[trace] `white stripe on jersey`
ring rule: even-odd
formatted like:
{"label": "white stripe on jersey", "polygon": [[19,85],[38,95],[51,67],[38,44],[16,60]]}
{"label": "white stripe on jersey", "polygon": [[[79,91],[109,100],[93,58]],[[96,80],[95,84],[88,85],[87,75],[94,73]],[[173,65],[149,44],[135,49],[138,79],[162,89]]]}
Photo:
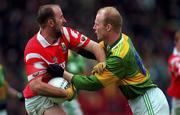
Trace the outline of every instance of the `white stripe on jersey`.
{"label": "white stripe on jersey", "polygon": [[33,79],[37,76],[44,74],[48,71],[45,70],[41,70],[41,71],[36,72],[27,76],[28,81],[29,81]]}
{"label": "white stripe on jersey", "polygon": [[44,57],[37,53],[30,53],[26,55],[26,62],[30,59],[36,58],[43,59],[43,61],[44,61],[49,65],[50,64],[54,64],[50,62],[45,59]]}
{"label": "white stripe on jersey", "polygon": [[70,37],[68,31],[66,27],[63,27],[63,32],[65,36],[68,41],[69,43],[70,41]]}
{"label": "white stripe on jersey", "polygon": [[171,65],[173,65],[179,63],[180,60],[179,57],[175,57],[170,61]]}
{"label": "white stripe on jersey", "polygon": [[37,69],[46,69],[46,67],[42,65],[44,64],[42,63],[46,63],[44,62],[36,62],[35,64],[34,62],[34,67]]}
{"label": "white stripe on jersey", "polygon": [[70,30],[71,34],[74,38],[78,38],[78,36],[79,32],[76,32],[76,33],[72,30]]}

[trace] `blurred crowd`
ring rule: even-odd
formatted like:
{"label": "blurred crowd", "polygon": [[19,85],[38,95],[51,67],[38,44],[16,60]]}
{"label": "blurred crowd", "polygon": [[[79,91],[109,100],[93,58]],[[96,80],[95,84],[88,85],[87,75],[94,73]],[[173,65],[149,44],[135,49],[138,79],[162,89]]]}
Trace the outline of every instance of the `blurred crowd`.
{"label": "blurred crowd", "polygon": [[[180,29],[180,1],[176,0],[105,0],[0,0],[0,61],[4,66],[6,73],[6,78],[10,85],[21,91],[22,91],[26,82],[26,79],[24,70],[23,53],[25,45],[29,38],[38,31],[38,26],[36,20],[36,15],[38,7],[43,4],[52,3],[56,3],[61,5],[65,17],[67,21],[69,26],[80,31],[92,39],[96,41],[96,37],[93,31],[93,26],[96,12],[100,7],[107,6],[115,6],[119,10],[123,17],[123,32],[129,35],[134,43],[136,48],[145,62],[146,65],[149,69],[153,79],[157,84],[164,92],[166,94],[166,90],[170,83],[170,79],[167,68],[167,59],[171,52],[174,46],[173,39],[174,32],[178,29]],[[82,92],[79,98],[82,105],[82,108],[87,115],[97,115],[99,114],[108,115],[108,113],[112,113],[111,115],[122,114],[122,115],[126,114],[127,115],[131,113],[129,109],[126,101],[119,91],[115,90],[113,92],[111,87],[98,92],[99,93],[91,92]],[[16,104],[17,102],[9,98],[8,103],[8,111],[10,115],[26,115],[23,105],[20,107]],[[91,62],[86,61],[86,63],[88,73],[92,66]],[[168,99],[170,102],[170,98],[166,95]]]}

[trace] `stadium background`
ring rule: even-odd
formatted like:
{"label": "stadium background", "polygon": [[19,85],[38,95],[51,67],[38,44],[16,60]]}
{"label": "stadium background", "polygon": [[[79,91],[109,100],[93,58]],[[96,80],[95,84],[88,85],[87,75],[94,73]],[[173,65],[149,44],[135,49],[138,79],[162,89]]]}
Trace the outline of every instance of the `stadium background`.
{"label": "stadium background", "polygon": [[[30,37],[38,31],[38,26],[36,22],[36,13],[39,6],[43,4],[52,3],[56,3],[61,5],[65,17],[68,25],[78,30],[88,36],[94,40],[96,40],[96,37],[92,29],[94,22],[96,12],[100,7],[105,6],[115,6],[119,10],[123,17],[124,21],[123,28],[123,32],[129,35],[132,39],[136,47],[144,61],[147,67],[149,68],[152,75],[152,78],[165,93],[168,86],[170,82],[170,77],[167,70],[167,59],[172,51],[174,45],[173,42],[173,35],[176,30],[180,28],[180,1],[176,0],[107,0],[0,0],[0,61],[5,67],[6,75],[6,79],[9,81],[10,85],[21,91],[24,87],[26,81],[25,76],[23,65],[23,51],[26,43]],[[127,102],[118,90],[111,87],[104,90],[97,92],[83,92],[80,96],[80,100],[83,109],[86,115],[109,115],[111,112],[111,115],[129,115],[131,114],[127,104]],[[9,115],[26,115],[23,104],[14,99],[10,98],[8,100],[8,109]],[[87,72],[88,73],[90,68],[92,65],[90,61],[88,61]],[[170,98],[166,94],[168,100],[170,103]]]}

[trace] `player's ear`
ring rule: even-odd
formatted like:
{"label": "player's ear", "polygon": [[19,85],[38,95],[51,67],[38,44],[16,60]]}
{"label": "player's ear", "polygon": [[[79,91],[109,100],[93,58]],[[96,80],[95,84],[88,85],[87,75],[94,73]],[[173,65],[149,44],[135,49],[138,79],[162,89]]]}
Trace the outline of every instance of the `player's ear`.
{"label": "player's ear", "polygon": [[48,20],[47,24],[51,27],[54,27],[55,23],[53,19],[48,19]]}
{"label": "player's ear", "polygon": [[106,27],[106,31],[108,31],[108,32],[112,30],[112,25],[111,24],[107,24]]}

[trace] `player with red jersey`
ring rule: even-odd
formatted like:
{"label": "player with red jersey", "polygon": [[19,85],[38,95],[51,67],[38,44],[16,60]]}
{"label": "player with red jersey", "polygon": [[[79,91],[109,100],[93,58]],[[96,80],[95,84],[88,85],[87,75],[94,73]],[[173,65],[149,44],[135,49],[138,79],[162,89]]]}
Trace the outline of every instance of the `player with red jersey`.
{"label": "player with red jersey", "polygon": [[171,74],[171,84],[167,91],[168,91],[168,95],[171,96],[172,96],[172,115],[180,115],[180,31],[177,31],[175,35],[175,46],[173,52],[169,58],[168,63],[169,66],[169,70]]}
{"label": "player with red jersey", "polygon": [[[24,90],[24,97],[26,98],[25,105],[27,111],[29,115],[55,115],[62,114],[60,115],[67,114],[60,107],[48,99],[48,97],[63,97],[71,100],[74,92],[71,87],[65,90],[54,87],[46,83],[51,79],[51,75],[47,74],[48,69],[48,65],[53,64],[57,64],[64,68],[65,68],[66,63],[68,56],[68,48],[75,51],[79,51],[80,49],[84,49],[92,53],[96,56],[97,60],[101,62],[104,61],[105,57],[104,51],[100,48],[98,44],[77,31],[72,29],[68,27],[64,27],[63,25],[66,21],[61,10],[60,6],[50,4],[52,5],[47,5],[41,6],[38,12],[37,20],[40,26],[40,31],[31,38],[28,42],[25,49],[24,54],[24,59],[26,68],[28,83]],[[51,74],[53,77],[56,76]]]}

